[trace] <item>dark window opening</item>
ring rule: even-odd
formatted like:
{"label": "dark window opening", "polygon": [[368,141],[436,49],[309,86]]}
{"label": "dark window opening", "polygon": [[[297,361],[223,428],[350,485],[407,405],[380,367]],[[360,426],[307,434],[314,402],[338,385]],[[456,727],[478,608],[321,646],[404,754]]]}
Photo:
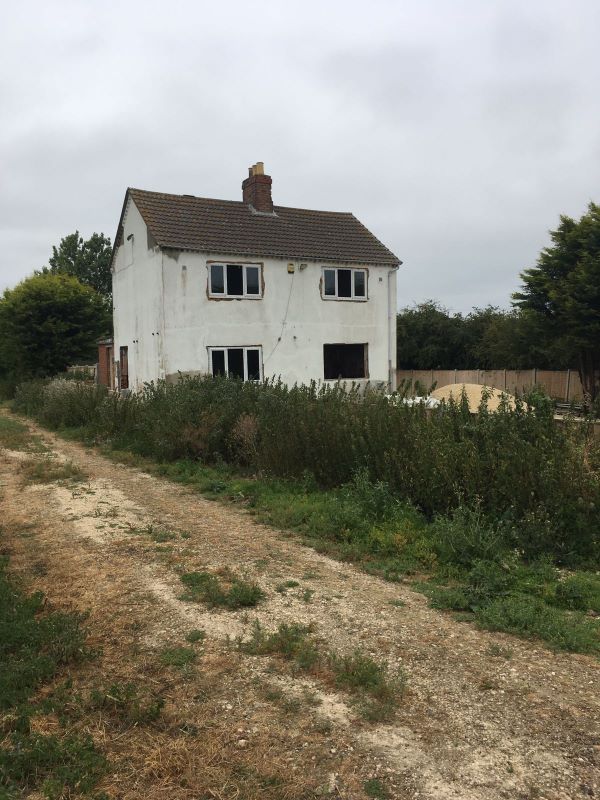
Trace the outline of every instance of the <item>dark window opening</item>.
{"label": "dark window opening", "polygon": [[222,350],[212,350],[212,372],[213,376],[225,376],[225,352]]}
{"label": "dark window opening", "polygon": [[228,348],[228,377],[244,379],[244,352],[242,348]]}
{"label": "dark window opening", "polygon": [[243,267],[238,265],[227,265],[227,295],[242,296],[243,294]]}
{"label": "dark window opening", "polygon": [[258,267],[250,267],[250,266],[246,268],[246,293],[253,295],[260,295],[259,278],[259,271]]}
{"label": "dark window opening", "polygon": [[213,264],[210,271],[211,281],[211,293],[216,294],[223,294],[225,290],[224,283],[224,274],[223,265],[219,264]]}
{"label": "dark window opening", "polygon": [[247,376],[249,381],[260,381],[260,357],[258,349],[249,349],[247,352]]}
{"label": "dark window opening", "polygon": [[335,296],[336,291],[335,282],[335,270],[331,269],[325,269],[324,272],[324,296]]}
{"label": "dark window opening", "polygon": [[350,298],[352,295],[352,271],[348,269],[340,269],[337,271],[338,285],[338,297],[343,297]]}
{"label": "dark window opening", "polygon": [[325,344],[323,348],[324,356],[324,380],[351,379],[368,378],[367,365],[368,344]]}

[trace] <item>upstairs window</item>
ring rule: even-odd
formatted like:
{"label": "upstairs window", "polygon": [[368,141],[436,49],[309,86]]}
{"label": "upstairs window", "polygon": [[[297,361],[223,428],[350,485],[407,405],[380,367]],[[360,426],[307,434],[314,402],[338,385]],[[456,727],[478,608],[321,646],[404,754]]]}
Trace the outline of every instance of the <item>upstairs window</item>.
{"label": "upstairs window", "polygon": [[257,264],[234,264],[213,263],[209,265],[209,297],[230,297],[258,299],[262,296],[261,273],[261,266]]}
{"label": "upstairs window", "polygon": [[363,269],[329,268],[323,268],[322,293],[323,299],[327,299],[356,300],[363,301],[367,300],[367,270]]}
{"label": "upstairs window", "polygon": [[213,376],[226,376],[232,378],[236,378],[246,381],[260,381],[262,377],[262,355],[260,347],[213,347],[209,349],[210,371]]}

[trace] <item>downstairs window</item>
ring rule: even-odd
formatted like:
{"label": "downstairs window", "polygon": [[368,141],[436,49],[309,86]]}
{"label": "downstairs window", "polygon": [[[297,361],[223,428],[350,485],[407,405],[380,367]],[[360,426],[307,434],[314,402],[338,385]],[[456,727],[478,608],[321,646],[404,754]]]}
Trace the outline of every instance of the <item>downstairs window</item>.
{"label": "downstairs window", "polygon": [[368,378],[368,344],[324,344],[323,348],[324,362],[324,380],[348,379],[361,379]]}
{"label": "downstairs window", "polygon": [[260,381],[262,377],[262,358],[261,347],[235,347],[223,348],[217,347],[209,348],[209,355],[210,371],[213,376],[226,376],[232,378],[236,378],[246,381]]}

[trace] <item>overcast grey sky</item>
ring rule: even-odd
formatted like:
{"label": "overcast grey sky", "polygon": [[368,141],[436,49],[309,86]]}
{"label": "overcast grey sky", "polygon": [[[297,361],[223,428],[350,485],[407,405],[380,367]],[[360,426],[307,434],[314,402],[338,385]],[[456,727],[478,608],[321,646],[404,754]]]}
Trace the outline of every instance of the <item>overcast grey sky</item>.
{"label": "overcast grey sky", "polygon": [[52,245],[77,228],[86,236],[98,230],[113,238],[126,186],[241,200],[241,183],[250,164],[262,159],[272,177],[275,204],[353,212],[404,261],[399,281],[399,306],[435,298],[456,311],[490,303],[507,307],[520,270],[532,264],[561,213],[580,216],[590,199],[600,202],[600,4],[597,0],[402,0],[267,2],[24,0],[0,8],[0,289],[14,284],[47,261]]}

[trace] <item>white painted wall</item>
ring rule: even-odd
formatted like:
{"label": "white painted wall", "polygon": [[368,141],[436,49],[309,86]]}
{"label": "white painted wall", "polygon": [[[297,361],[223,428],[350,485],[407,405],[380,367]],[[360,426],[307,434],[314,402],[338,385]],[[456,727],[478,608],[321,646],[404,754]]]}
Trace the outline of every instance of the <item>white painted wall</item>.
{"label": "white painted wall", "polygon": [[[148,241],[145,224],[132,201],[124,221],[124,237],[115,259],[113,286],[115,301],[115,358],[121,345],[129,345],[130,387],[139,388],[145,381],[174,376],[179,372],[209,372],[208,347],[261,345],[264,377],[279,377],[288,384],[323,380],[323,343],[368,343],[369,380],[387,382],[395,372],[396,276],[386,267],[368,267],[368,301],[322,300],[320,288],[323,263],[310,262],[300,271],[300,261],[294,261],[295,272],[288,274],[288,260],[263,259],[264,293],[262,299],[211,299],[207,295],[209,261],[236,263],[261,261],[227,254],[163,253]],[[127,254],[128,237],[133,232],[132,264]],[[341,263],[327,266],[358,266]]]}
{"label": "white painted wall", "polygon": [[123,221],[124,230],[123,241],[116,254],[113,269],[113,288],[114,358],[118,360],[121,346],[128,346],[130,388],[140,388],[144,383],[165,377],[163,349],[162,280],[162,252],[148,243],[147,228],[135,204],[130,199]]}

